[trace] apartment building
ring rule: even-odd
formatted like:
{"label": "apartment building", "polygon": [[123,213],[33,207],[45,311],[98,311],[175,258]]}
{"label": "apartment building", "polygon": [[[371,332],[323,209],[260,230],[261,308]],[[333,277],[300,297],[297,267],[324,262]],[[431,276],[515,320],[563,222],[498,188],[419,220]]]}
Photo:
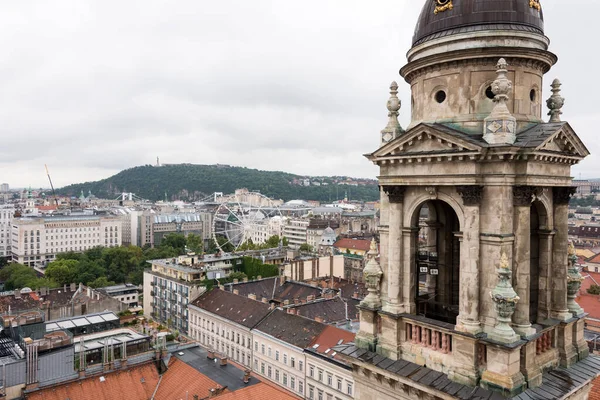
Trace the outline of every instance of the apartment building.
{"label": "apartment building", "polygon": [[10,257],[12,244],[11,243],[11,231],[12,221],[14,217],[15,209],[12,205],[2,205],[0,208],[0,257]]}
{"label": "apartment building", "polygon": [[166,235],[173,233],[180,233],[186,235],[192,233],[201,236],[205,243],[212,238],[212,220],[214,216],[209,212],[156,213],[154,210],[128,210],[126,215],[121,216],[126,220],[124,227],[128,234],[123,241],[142,247],[146,245],[154,246],[158,246]]}
{"label": "apartment building", "polygon": [[132,284],[128,283],[119,285],[109,286],[97,289],[100,292],[104,293],[109,296],[113,298],[118,300],[123,303],[128,307],[137,307],[139,298],[138,287]]}
{"label": "apartment building", "polygon": [[311,219],[307,228],[307,242],[315,251],[318,250],[318,246],[321,244],[324,233],[327,238],[333,237],[333,241],[328,245],[333,245],[338,234],[340,230],[339,227],[339,222],[335,220],[319,219]]}
{"label": "apartment building", "polygon": [[257,301],[222,290],[213,290],[203,294],[189,305],[190,325],[189,335],[203,346],[209,349],[225,355],[236,362],[249,368],[252,368],[252,334],[251,329],[271,312],[269,304]]}
{"label": "apartment building", "polygon": [[238,263],[242,260],[241,256],[236,256],[229,254],[224,254],[220,256],[209,255],[201,256],[191,254],[169,259],[148,260],[152,269],[144,271],[144,312],[147,317],[169,325],[183,333],[187,334],[189,329],[188,318],[188,305],[204,292],[206,288],[203,284],[204,279],[213,279],[228,275]]}
{"label": "apartment building", "polygon": [[288,241],[289,246],[292,248],[297,248],[301,245],[307,242],[307,231],[309,224],[308,220],[295,219],[291,219],[283,228],[283,235]]}
{"label": "apartment building", "polygon": [[351,366],[344,362],[333,349],[334,346],[345,343],[350,343],[354,341],[355,334],[332,326],[327,326],[305,351],[307,368],[306,375],[306,398],[313,400],[349,400],[354,398],[354,383]]}
{"label": "apartment building", "polygon": [[281,386],[299,396],[305,397],[306,389],[306,358],[304,351],[320,334],[326,326],[321,323],[276,309],[253,329],[253,370],[258,374]]}
{"label": "apartment building", "polygon": [[44,267],[56,258],[56,254],[69,251],[81,252],[97,246],[110,247],[120,246],[122,242],[121,230],[122,222],[118,217],[94,215],[64,215],[56,216],[17,218],[13,219],[11,229],[11,261],[31,266]]}

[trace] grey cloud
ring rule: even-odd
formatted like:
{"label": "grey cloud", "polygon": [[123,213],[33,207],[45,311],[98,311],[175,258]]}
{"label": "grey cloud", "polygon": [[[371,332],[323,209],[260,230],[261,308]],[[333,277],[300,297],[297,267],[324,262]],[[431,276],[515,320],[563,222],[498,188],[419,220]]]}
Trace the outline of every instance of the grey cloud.
{"label": "grey cloud", "polygon": [[[401,124],[409,125],[410,88],[397,76],[411,42],[412,30],[423,1],[380,0],[376,2],[329,0],[297,2],[257,0],[224,0],[216,2],[150,0],[144,1],[86,0],[71,2],[22,1],[0,3],[0,41],[4,56],[0,61],[0,179],[14,186],[47,185],[43,165],[48,162],[57,185],[103,178],[130,166],[154,162],[157,155],[165,162],[220,163],[306,174],[338,174],[375,177],[378,171],[361,155],[375,149],[387,120],[386,101],[391,80],[400,82]],[[597,53],[585,50],[600,4],[573,1],[544,3],[547,34],[553,41],[551,47],[562,59],[549,74],[546,85],[557,75],[564,81],[563,92],[567,100],[564,115],[595,153],[595,128],[598,114],[588,79],[598,61]],[[575,175],[598,176],[598,158],[593,155],[573,171]],[[587,13],[575,12],[584,5]],[[550,94],[546,86],[543,97]]]}

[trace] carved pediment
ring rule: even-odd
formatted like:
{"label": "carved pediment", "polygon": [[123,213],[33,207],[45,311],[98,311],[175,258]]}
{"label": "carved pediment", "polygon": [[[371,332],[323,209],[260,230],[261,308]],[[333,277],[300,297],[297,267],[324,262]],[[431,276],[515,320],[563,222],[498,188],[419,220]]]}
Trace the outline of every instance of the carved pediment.
{"label": "carved pediment", "polygon": [[536,151],[540,152],[559,153],[563,155],[578,157],[583,158],[590,154],[588,150],[573,130],[568,124],[565,124],[553,134],[548,137],[543,143],[536,148]]}
{"label": "carved pediment", "polygon": [[482,147],[472,142],[451,134],[438,130],[433,127],[425,125],[419,125],[379,149],[368,157],[373,160],[384,158],[406,157],[428,155],[443,155],[467,153],[472,152],[479,153]]}

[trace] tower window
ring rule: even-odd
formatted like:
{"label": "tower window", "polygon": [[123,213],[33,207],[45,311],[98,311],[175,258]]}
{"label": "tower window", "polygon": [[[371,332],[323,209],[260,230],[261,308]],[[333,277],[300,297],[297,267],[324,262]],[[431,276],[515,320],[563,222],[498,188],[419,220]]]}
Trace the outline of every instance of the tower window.
{"label": "tower window", "polygon": [[531,102],[535,103],[537,99],[537,94],[535,89],[531,89],[529,96],[531,101]]}
{"label": "tower window", "polygon": [[495,97],[491,86],[488,86],[485,92],[487,98],[493,100]]}
{"label": "tower window", "polygon": [[441,104],[442,103],[445,101],[447,96],[445,91],[441,90],[435,94],[435,100],[439,103]]}

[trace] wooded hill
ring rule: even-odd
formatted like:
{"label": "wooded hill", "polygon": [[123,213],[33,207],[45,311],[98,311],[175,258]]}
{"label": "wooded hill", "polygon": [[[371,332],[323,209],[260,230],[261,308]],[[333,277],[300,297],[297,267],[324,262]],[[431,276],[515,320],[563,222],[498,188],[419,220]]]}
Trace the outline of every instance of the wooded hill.
{"label": "wooded hill", "polygon": [[[278,171],[264,171],[253,169],[220,165],[204,165],[178,164],[158,167],[148,165],[131,168],[103,180],[70,185],[56,191],[62,195],[79,196],[82,190],[87,197],[88,191],[100,198],[116,198],[123,192],[134,193],[138,196],[153,201],[164,200],[166,195],[169,200],[198,201],[215,192],[231,193],[240,188],[246,188],[251,191],[257,191],[269,197],[286,201],[295,199],[314,200],[325,202],[343,199],[346,193],[350,200],[373,201],[379,199],[379,189],[375,180],[359,180],[365,183],[355,186],[341,183],[355,179],[344,177],[306,177]],[[321,183],[321,186],[301,186],[298,181],[306,178]]]}

